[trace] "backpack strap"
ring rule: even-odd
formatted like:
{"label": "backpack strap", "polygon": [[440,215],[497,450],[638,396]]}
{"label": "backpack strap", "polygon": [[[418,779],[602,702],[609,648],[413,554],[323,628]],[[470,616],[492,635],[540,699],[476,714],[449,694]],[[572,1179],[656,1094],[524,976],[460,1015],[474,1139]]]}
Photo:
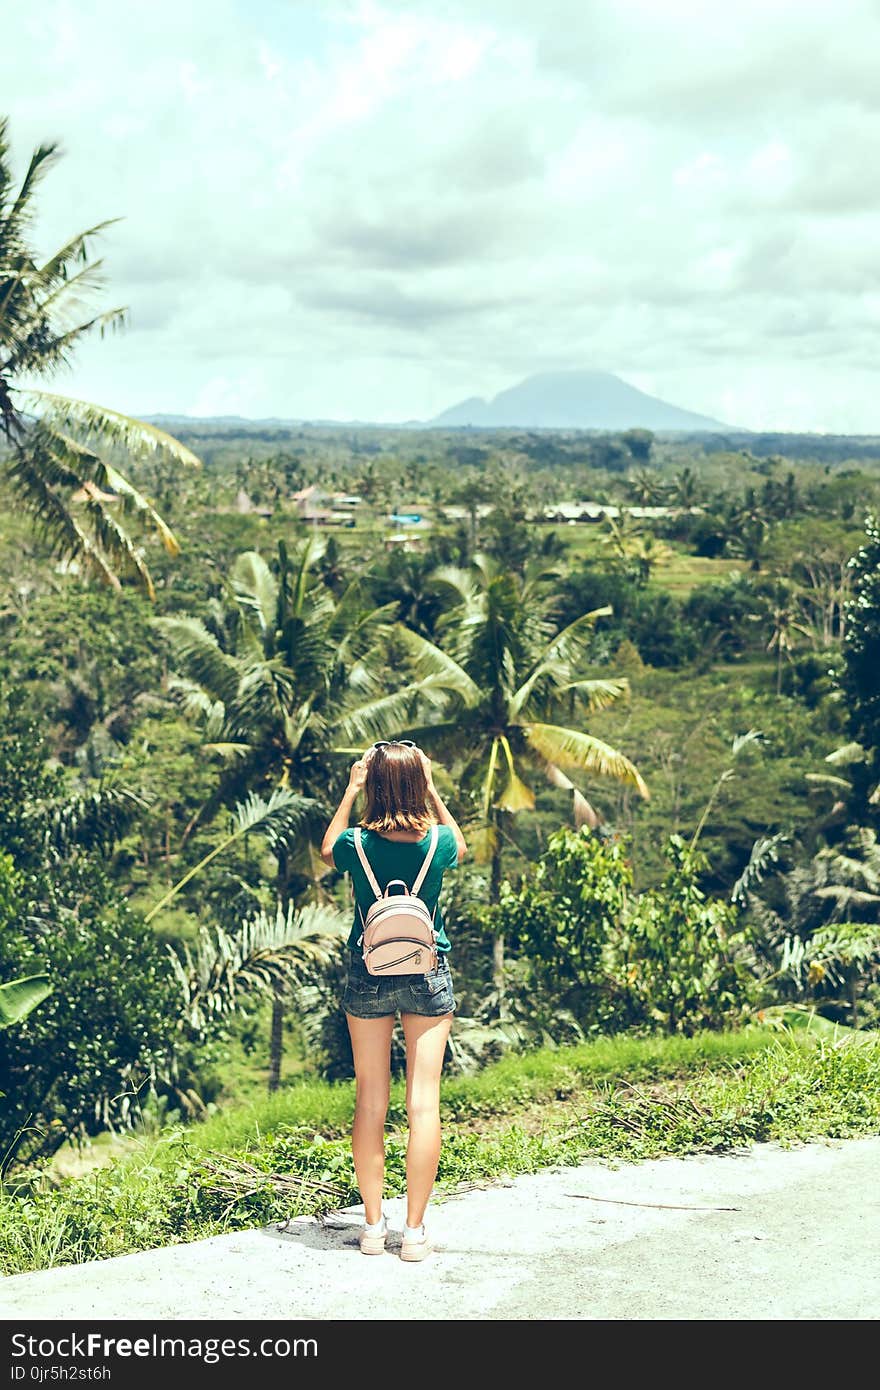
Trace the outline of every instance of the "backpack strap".
{"label": "backpack strap", "polygon": [[[360,827],[356,827],[354,833],[354,843],[362,868],[374,895],[378,899],[382,898],[383,894],[366,854],[362,839],[362,832]],[[428,849],[420,869],[410,891],[413,895],[417,896],[430,868],[437,847],[439,836],[439,826],[435,823],[431,829]]]}
{"label": "backpack strap", "polygon": [[376,899],[380,899],[383,895],[375,875],[367,857],[362,841],[362,832],[360,827],[356,827],[354,833],[354,844],[363,870]]}
{"label": "backpack strap", "polygon": [[429,847],[421,867],[411,889],[412,895],[417,897],[429,870],[437,847],[439,835],[439,826],[435,824],[431,827]]}

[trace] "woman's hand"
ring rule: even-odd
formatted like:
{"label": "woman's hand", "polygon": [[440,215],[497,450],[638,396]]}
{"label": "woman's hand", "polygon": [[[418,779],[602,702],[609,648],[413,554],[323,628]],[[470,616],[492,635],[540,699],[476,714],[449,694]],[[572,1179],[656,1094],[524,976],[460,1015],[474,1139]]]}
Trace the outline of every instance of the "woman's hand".
{"label": "woman's hand", "polygon": [[358,792],[364,787],[367,773],[367,765],[365,759],[360,759],[353,763],[350,769],[349,780],[349,791]]}

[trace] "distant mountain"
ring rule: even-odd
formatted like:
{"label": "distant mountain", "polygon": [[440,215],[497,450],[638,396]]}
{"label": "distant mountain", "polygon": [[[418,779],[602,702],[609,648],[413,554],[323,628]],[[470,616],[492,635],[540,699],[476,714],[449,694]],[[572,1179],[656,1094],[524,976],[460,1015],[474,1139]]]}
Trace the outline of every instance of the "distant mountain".
{"label": "distant mountain", "polygon": [[685,410],[642,392],[614,375],[606,372],[570,370],[535,374],[489,400],[473,397],[453,406],[426,423],[433,427],[469,426],[479,428],[523,427],[528,428],[619,430],[637,427],[660,431],[710,431],[730,429],[719,421]]}

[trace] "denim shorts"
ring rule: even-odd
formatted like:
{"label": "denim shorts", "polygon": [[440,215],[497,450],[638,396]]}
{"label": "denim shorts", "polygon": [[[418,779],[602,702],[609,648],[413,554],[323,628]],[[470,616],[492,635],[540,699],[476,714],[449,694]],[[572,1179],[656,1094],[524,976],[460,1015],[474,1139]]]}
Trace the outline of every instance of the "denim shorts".
{"label": "denim shorts", "polygon": [[347,977],[342,1000],[342,1008],[348,1013],[358,1018],[369,1019],[393,1016],[398,1012],[427,1016],[441,1016],[454,1012],[455,1004],[451,971],[445,953],[438,953],[438,968],[426,974],[401,975],[380,977],[373,976],[367,970],[360,949],[351,949]]}

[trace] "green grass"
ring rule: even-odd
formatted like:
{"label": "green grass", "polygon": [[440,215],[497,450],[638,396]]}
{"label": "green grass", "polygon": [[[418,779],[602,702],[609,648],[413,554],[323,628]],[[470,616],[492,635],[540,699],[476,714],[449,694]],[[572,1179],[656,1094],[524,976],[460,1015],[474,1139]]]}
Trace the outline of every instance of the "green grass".
{"label": "green grass", "polygon": [[743,562],[735,559],[714,559],[675,551],[668,559],[657,564],[651,574],[651,587],[663,590],[680,599],[685,599],[695,587],[721,580],[733,572],[744,571],[747,567]]}
{"label": "green grass", "polygon": [[[575,1046],[509,1055],[474,1076],[449,1078],[443,1089],[444,1142],[438,1179],[439,1197],[461,1185],[593,1159],[621,1161],[695,1152],[724,1152],[765,1139],[790,1142],[880,1133],[880,1036],[865,1034],[836,1039],[755,1029],[687,1038],[605,1038]],[[0,1269],[6,1274],[124,1253],[337,1208],[359,1200],[348,1141],[354,1094],[352,1082],[301,1081],[269,1098],[232,1108],[186,1130],[175,1126],[139,1143],[127,1156],[82,1178],[50,1181],[43,1175],[24,1175],[0,1191]],[[386,1185],[389,1196],[404,1191],[406,1137],[402,1082],[393,1084],[386,1145]]]}
{"label": "green grass", "polygon": [[[722,579],[733,571],[746,569],[746,562],[729,558],[713,558],[694,555],[676,547],[675,543],[663,541],[670,553],[667,558],[658,560],[651,572],[651,587],[669,592],[683,600],[695,587]],[[602,525],[585,523],[574,525],[535,526],[538,536],[542,537],[551,529],[566,543],[569,562],[611,560],[614,555],[613,547],[605,543],[608,533]]]}

